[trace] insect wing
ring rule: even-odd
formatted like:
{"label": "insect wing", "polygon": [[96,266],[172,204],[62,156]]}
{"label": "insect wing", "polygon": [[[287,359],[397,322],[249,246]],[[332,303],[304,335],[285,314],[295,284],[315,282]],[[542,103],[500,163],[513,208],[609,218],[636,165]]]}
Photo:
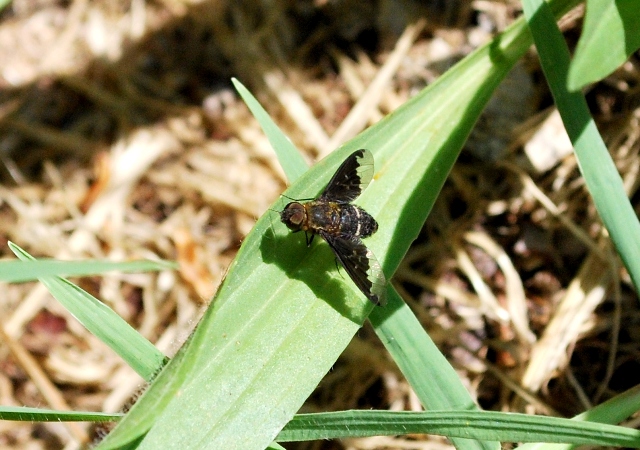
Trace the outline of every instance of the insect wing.
{"label": "insect wing", "polygon": [[321,236],[325,239],[334,252],[340,262],[355,284],[365,295],[370,301],[377,305],[384,306],[386,303],[386,280],[380,265],[375,256],[362,242],[360,239],[354,237],[348,238],[332,235],[325,232],[320,232]]}
{"label": "insect wing", "polygon": [[373,177],[374,169],[374,161],[371,152],[365,149],[360,149],[351,154],[342,164],[338,169],[319,198],[321,200],[349,203],[357,198],[368,185]]}

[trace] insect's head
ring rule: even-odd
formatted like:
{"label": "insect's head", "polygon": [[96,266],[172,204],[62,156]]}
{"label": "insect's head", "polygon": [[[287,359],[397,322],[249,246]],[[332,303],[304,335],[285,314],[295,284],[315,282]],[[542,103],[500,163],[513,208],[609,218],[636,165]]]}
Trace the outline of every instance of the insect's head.
{"label": "insect's head", "polygon": [[306,211],[303,204],[294,201],[286,205],[284,209],[281,213],[281,220],[290,230],[294,231],[300,231],[306,220]]}

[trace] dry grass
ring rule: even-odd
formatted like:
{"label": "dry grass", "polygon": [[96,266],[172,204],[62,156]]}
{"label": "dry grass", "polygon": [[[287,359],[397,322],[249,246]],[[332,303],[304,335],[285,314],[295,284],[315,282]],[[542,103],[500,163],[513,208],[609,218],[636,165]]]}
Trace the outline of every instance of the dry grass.
{"label": "dry grass", "polygon": [[[173,354],[188,335],[251,226],[285,187],[284,177],[263,134],[230,87],[229,77],[236,76],[252,89],[283,129],[312,159],[320,157],[406,101],[456,61],[509,24],[518,13],[509,1],[444,2],[382,1],[375,3],[324,0],[292,2],[161,1],[157,2],[13,0],[0,21],[0,155],[4,166],[0,198],[0,243],[11,240],[35,255],[65,259],[104,258],[119,260],[153,256],[180,261],[179,273],[113,275],[80,280],[81,286],[103,300],[164,351]],[[638,383],[637,298],[613,254],[558,129],[558,116],[548,114],[549,99],[537,69],[521,64],[496,95],[444,189],[426,225],[395,278],[397,286],[484,408],[571,415]],[[5,285],[0,296],[4,345],[0,346],[0,404],[117,412],[139,388],[142,381],[107,348],[86,332],[38,284]],[[305,406],[305,412],[375,407],[396,410],[420,410],[420,403],[368,327],[364,327]],[[635,205],[638,182],[638,66],[635,60],[592,90],[588,95]],[[0,448],[74,448],[91,437],[85,425],[0,423]],[[414,436],[313,443],[290,447],[310,449],[422,449],[446,445],[439,437]],[[512,328],[501,323],[507,313],[516,319]],[[580,17],[565,25],[571,38]]]}

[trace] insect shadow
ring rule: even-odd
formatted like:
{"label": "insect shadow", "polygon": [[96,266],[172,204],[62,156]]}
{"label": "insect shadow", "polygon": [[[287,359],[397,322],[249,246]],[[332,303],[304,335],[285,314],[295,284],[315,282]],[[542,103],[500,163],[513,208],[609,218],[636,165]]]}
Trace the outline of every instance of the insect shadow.
{"label": "insect shadow", "polygon": [[[276,232],[274,227],[286,228],[279,220],[269,227],[263,235],[260,245],[261,256],[265,263],[278,265],[289,278],[298,280],[305,284],[316,296],[326,302],[345,318],[359,325],[363,322],[366,303],[349,301],[353,296],[353,292],[346,287],[343,281],[331,276],[332,271],[336,271],[335,257],[328,245],[319,240],[308,247],[303,233],[293,235],[287,231],[283,234]],[[304,264],[310,258],[319,261],[320,268],[314,267]]]}

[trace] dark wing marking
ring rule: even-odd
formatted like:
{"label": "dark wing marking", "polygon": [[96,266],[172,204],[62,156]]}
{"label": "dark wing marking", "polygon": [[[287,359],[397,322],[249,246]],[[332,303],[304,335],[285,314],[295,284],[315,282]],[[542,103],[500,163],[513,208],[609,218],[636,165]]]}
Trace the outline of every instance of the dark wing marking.
{"label": "dark wing marking", "polygon": [[342,164],[338,169],[318,199],[329,201],[349,203],[356,199],[360,194],[368,185],[373,177],[374,169],[374,161],[371,152],[365,149],[360,149],[351,154]]}
{"label": "dark wing marking", "polygon": [[325,239],[334,252],[340,262],[355,284],[365,295],[370,301],[377,305],[384,306],[386,303],[386,280],[379,263],[373,253],[364,245],[360,239],[354,237],[348,238],[332,235],[320,230],[321,236]]}

